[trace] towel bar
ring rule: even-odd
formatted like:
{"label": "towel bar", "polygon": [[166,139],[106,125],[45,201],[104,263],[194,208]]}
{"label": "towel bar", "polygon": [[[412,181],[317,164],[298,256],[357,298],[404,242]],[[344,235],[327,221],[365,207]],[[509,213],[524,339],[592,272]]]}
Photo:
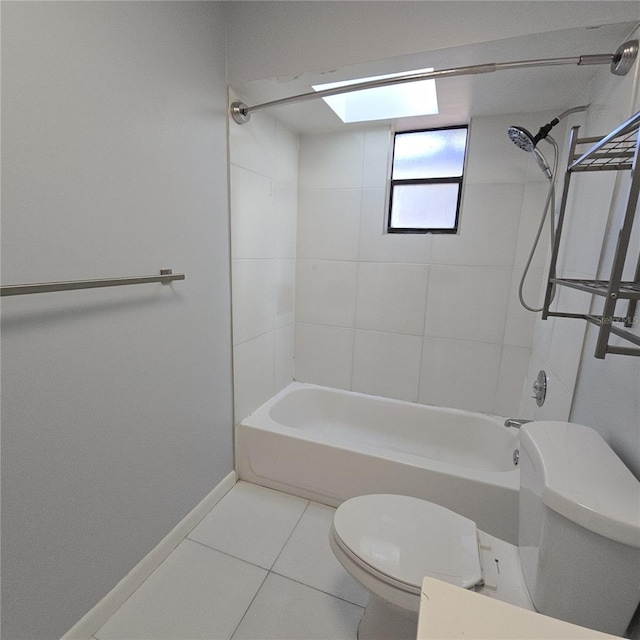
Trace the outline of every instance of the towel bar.
{"label": "towel bar", "polygon": [[10,285],[0,287],[0,296],[8,296],[82,289],[106,287],[152,283],[159,282],[163,284],[168,284],[173,281],[186,279],[184,274],[173,274],[172,269],[162,269],[159,275],[150,276],[128,277],[119,278],[72,281]]}

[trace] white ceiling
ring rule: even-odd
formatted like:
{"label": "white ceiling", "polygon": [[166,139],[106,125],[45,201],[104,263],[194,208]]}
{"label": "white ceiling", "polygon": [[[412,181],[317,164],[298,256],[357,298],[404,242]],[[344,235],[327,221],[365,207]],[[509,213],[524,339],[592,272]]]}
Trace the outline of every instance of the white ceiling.
{"label": "white ceiling", "polygon": [[[634,28],[635,24],[626,22],[593,28],[580,28],[518,37],[491,42],[451,48],[363,63],[321,73],[305,73],[293,78],[278,78],[254,81],[233,88],[239,97],[250,105],[311,91],[312,84],[357,78],[429,67],[441,69],[489,63],[576,56],[600,53],[613,53]],[[422,126],[444,126],[468,122],[471,116],[549,111],[559,112],[584,101],[591,78],[603,70],[603,66],[585,66],[570,65],[505,71],[437,80],[440,115],[404,120],[397,125],[402,128]],[[270,109],[270,113],[301,133],[342,130],[362,125],[345,125],[321,99]]]}

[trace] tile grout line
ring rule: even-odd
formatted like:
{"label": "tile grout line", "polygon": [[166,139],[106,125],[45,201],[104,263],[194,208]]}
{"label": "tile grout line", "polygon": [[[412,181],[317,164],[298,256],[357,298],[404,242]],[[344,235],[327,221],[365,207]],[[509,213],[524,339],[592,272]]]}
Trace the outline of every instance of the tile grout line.
{"label": "tile grout line", "polygon": [[307,504],[295,524],[292,528],[290,533],[283,545],[280,551],[272,563],[270,568],[266,570],[267,572],[259,587],[250,602],[230,637],[230,640],[232,640],[247,614],[253,603],[257,597],[269,576],[272,572],[272,568],[275,564],[289,541],[300,521],[310,505],[310,501],[307,500]]}
{"label": "tile grout line", "polygon": [[342,601],[346,603],[357,607],[364,610],[365,606],[359,604],[345,598],[345,597],[337,595],[328,591],[325,591],[319,588],[305,583],[300,580],[296,579],[272,570],[268,573],[281,577],[285,579],[323,594],[337,599]]}
{"label": "tile grout line", "polygon": [[292,536],[299,523],[311,504],[311,500],[307,500],[307,503],[304,509],[295,524],[292,528],[290,533],[275,559],[268,570],[270,573],[280,557]]}
{"label": "tile grout line", "polygon": [[[340,601],[364,611],[364,607],[343,597],[321,589],[306,583],[300,580],[292,578],[272,570],[274,566],[290,541],[294,533],[310,506],[317,503],[310,500],[305,500],[306,504],[289,533],[279,552],[271,564],[269,569],[246,560],[189,537],[195,527],[182,539],[182,543],[186,540],[206,549],[210,551],[216,552],[243,563],[262,570],[265,574],[254,594],[228,639],[233,640],[240,626],[247,615],[249,610],[263,587],[270,574],[273,574],[283,579],[287,580],[304,587],[311,589],[315,592],[335,598]],[[99,640],[99,636],[95,634],[91,636],[91,640]]]}
{"label": "tile grout line", "polygon": [[251,601],[245,610],[238,623],[229,637],[229,640],[232,640],[239,628],[256,598],[260,592],[270,573],[268,570],[259,587],[256,591]]}
{"label": "tile grout line", "polygon": [[354,385],[355,373],[356,341],[358,319],[358,302],[360,298],[360,282],[361,278],[360,253],[360,244],[362,228],[363,204],[364,200],[362,194],[364,183],[365,162],[366,154],[366,130],[362,136],[362,152],[360,161],[359,192],[360,196],[359,209],[359,218],[356,260],[355,289],[354,312],[352,328],[353,334],[353,339],[351,347],[351,366],[349,390],[353,390]]}
{"label": "tile grout line", "polygon": [[260,565],[234,555],[228,552],[218,549],[207,544],[191,538],[184,538],[187,540],[200,546],[204,548],[226,556],[226,557],[234,559],[260,569],[264,571],[269,572],[270,570]]}
{"label": "tile grout line", "polygon": [[313,501],[309,500],[304,510],[295,525],[277,557],[274,561],[271,568],[268,571],[268,575],[273,574],[319,592],[336,598],[347,603],[364,609],[363,606],[350,601],[345,598],[305,583],[300,580],[290,577],[273,570],[273,569],[292,536],[295,530],[305,514],[312,504],[320,504]]}

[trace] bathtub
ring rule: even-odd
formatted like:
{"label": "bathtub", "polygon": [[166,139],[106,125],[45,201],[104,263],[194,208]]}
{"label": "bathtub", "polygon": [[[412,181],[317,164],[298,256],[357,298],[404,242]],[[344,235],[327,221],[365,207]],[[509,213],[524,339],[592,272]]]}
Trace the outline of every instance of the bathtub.
{"label": "bathtub", "polygon": [[241,479],[334,506],[351,497],[372,493],[395,493],[422,498],[443,505],[475,521],[480,529],[513,544],[517,544],[519,470],[513,463],[513,453],[518,447],[517,430],[504,427],[501,419],[477,413],[430,406],[294,382],[243,420],[236,428],[236,469]]}

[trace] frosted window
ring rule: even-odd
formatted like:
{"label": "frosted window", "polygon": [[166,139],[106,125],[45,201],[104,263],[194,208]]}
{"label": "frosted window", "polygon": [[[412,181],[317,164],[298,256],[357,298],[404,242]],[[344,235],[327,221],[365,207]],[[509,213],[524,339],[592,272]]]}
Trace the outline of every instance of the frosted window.
{"label": "frosted window", "polygon": [[455,127],[444,129],[396,133],[394,137],[394,147],[391,174],[391,186],[387,229],[389,233],[456,233],[466,149],[467,127]]}
{"label": "frosted window", "polygon": [[406,179],[427,178],[458,177],[462,176],[466,144],[467,128],[415,132],[396,134],[392,178],[402,180]]}
{"label": "frosted window", "polygon": [[409,229],[454,229],[456,225],[459,185],[456,183],[428,184],[396,185],[393,190],[391,209],[391,226]]}

